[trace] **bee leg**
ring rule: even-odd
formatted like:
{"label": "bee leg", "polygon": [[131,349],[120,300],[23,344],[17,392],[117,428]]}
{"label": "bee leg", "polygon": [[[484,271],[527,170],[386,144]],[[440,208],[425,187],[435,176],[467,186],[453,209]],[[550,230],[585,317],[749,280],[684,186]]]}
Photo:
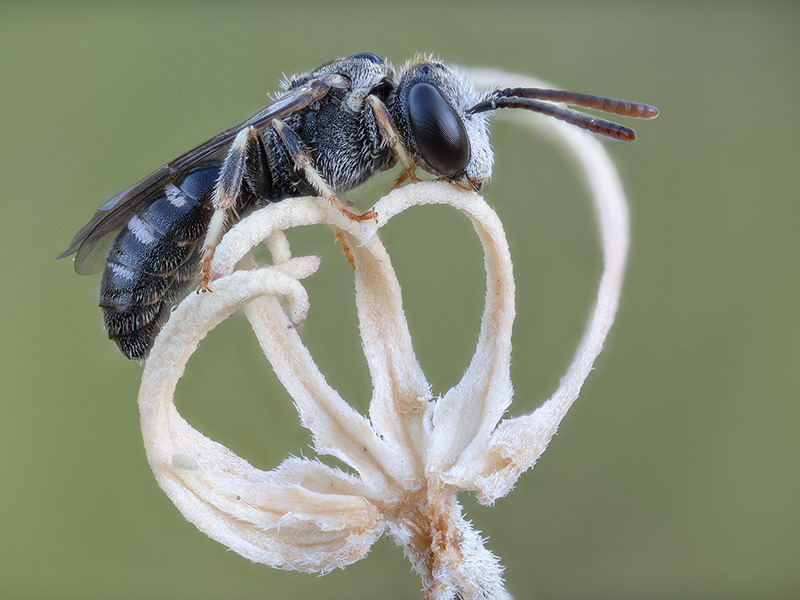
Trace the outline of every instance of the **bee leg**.
{"label": "bee leg", "polygon": [[316,189],[319,194],[325,198],[343,214],[352,220],[358,222],[375,218],[375,212],[371,210],[363,214],[357,214],[352,212],[338,199],[333,191],[314,166],[313,159],[303,147],[301,140],[294,131],[279,119],[275,119],[269,124],[278,134],[292,159],[297,169],[302,171],[310,184]]}
{"label": "bee leg", "polygon": [[393,150],[401,164],[402,170],[400,174],[395,182],[394,187],[398,186],[408,179],[413,182],[422,181],[416,175],[417,164],[410,156],[401,140],[400,136],[394,123],[385,105],[380,99],[373,95],[366,96],[366,101],[372,111],[379,129],[386,144]]}
{"label": "bee leg", "polygon": [[337,231],[335,234],[335,241],[338,241],[341,245],[344,253],[351,267],[355,270],[355,260],[350,248],[341,231]]}
{"label": "bee leg", "polygon": [[211,203],[214,211],[210,220],[204,243],[200,282],[197,293],[211,291],[209,286],[211,279],[210,265],[217,247],[225,231],[229,212],[235,212],[237,199],[241,196],[243,185],[248,184],[256,194],[259,189],[269,187],[271,181],[268,168],[266,164],[263,143],[256,128],[251,126],[240,131],[235,138],[222,165],[218,181],[214,189]]}

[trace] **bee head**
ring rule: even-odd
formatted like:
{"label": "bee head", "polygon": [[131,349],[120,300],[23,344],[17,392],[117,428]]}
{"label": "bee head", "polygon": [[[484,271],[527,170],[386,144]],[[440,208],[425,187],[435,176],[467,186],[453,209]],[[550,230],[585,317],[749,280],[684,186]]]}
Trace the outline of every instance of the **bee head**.
{"label": "bee head", "polygon": [[399,85],[388,97],[387,106],[409,152],[420,167],[437,176],[449,178],[467,188],[478,189],[484,180],[491,174],[492,154],[488,138],[486,113],[469,113],[470,108],[487,97],[475,89],[474,85],[458,71],[430,57],[416,57],[402,69]]}

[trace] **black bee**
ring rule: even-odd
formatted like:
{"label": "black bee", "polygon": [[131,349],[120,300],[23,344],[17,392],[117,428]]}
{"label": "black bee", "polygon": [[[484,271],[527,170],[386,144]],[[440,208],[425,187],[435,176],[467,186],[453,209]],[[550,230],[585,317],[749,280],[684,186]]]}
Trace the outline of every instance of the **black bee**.
{"label": "black bee", "polygon": [[329,62],[313,71],[293,77],[277,100],[246,121],[227,130],[173,160],[101,206],[58,258],[76,254],[75,269],[80,274],[90,274],[106,246],[101,242],[116,234],[106,255],[99,295],[106,331],[129,359],[144,359],[171,309],[200,278],[199,290],[209,290],[211,258],[231,216],[237,218],[267,204],[292,197],[322,195],[355,221],[374,217],[372,212],[357,216],[338,201],[336,194],[356,187],[376,173],[400,163],[403,169],[397,181],[416,180],[416,167],[469,189],[478,189],[491,173],[493,158],[486,129],[491,111],[502,108],[523,108],[544,113],[608,137],[631,142],[636,136],[632,129],[551,103],[566,103],[627,116],[653,118],[659,113],[653,106],[585,94],[530,88],[478,91],[460,72],[429,57],[417,57],[402,68],[397,78],[392,65],[372,54],[362,53]]}

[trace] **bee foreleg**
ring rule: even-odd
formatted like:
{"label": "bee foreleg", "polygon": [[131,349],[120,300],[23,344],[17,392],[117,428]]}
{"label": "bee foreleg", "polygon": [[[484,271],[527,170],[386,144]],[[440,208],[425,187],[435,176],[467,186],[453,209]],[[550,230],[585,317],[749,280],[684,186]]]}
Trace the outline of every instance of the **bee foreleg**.
{"label": "bee foreleg", "polygon": [[342,212],[347,217],[355,221],[362,221],[374,218],[376,214],[371,210],[363,214],[356,214],[349,210],[336,196],[334,192],[314,166],[314,160],[303,146],[302,142],[295,132],[280,119],[276,119],[270,122],[270,126],[276,131],[292,159],[296,169],[303,172],[307,180],[317,191],[323,197]]}
{"label": "bee foreleg", "polygon": [[385,143],[393,150],[401,164],[402,170],[395,183],[395,187],[399,185],[409,178],[412,182],[421,181],[416,175],[417,165],[408,153],[403,143],[395,125],[385,105],[380,99],[373,95],[368,95],[366,100],[374,116]]}
{"label": "bee foreleg", "polygon": [[[269,174],[264,165],[258,164],[248,167],[248,163],[259,163],[264,154],[262,142],[256,128],[251,126],[241,130],[234,139],[222,165],[219,177],[214,189],[212,200],[213,213],[209,223],[204,245],[201,272],[201,278],[197,292],[211,291],[209,286],[211,279],[210,265],[216,248],[225,232],[229,212],[236,210],[236,201],[241,197],[242,187],[246,183],[252,187],[258,182],[259,187],[269,184]],[[251,154],[255,160],[247,160]]]}

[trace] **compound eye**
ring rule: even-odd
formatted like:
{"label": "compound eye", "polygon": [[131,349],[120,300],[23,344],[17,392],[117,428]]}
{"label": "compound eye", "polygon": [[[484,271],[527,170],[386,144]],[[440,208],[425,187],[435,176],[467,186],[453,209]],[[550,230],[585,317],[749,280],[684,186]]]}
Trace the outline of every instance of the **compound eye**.
{"label": "compound eye", "polygon": [[425,82],[419,82],[410,87],[408,110],[411,128],[415,138],[417,146],[422,157],[432,168],[442,175],[452,175],[465,169],[469,160],[470,152],[468,137],[463,122],[452,107],[444,99],[435,87]]}

